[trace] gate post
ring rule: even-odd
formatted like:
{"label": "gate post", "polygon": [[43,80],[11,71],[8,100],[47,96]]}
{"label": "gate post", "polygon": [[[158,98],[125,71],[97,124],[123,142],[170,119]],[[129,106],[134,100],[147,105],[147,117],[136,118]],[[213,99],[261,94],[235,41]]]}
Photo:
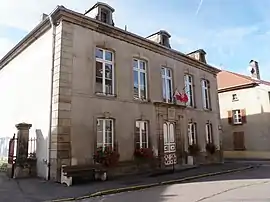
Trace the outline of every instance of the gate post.
{"label": "gate post", "polygon": [[17,135],[17,139],[16,156],[15,169],[14,178],[22,177],[26,177],[27,175],[27,170],[25,174],[24,169],[24,165],[27,161],[28,155],[29,134],[29,130],[32,126],[32,124],[22,123],[20,123],[16,125],[16,127],[18,130]]}

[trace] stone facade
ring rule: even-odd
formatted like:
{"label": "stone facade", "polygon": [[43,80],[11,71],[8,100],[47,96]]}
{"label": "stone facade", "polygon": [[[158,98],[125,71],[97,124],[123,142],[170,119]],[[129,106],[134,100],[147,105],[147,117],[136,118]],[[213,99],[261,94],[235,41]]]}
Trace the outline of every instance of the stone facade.
{"label": "stone facade", "polygon": [[[102,30],[93,30],[68,21],[62,20],[57,27],[56,55],[55,62],[53,108],[53,117],[51,151],[51,178],[58,180],[61,164],[84,164],[93,162],[92,156],[96,148],[97,132],[96,122],[98,118],[110,118],[114,120],[114,139],[119,144],[120,161],[129,161],[133,159],[134,143],[134,125],[136,120],[147,120],[149,124],[149,136],[154,153],[159,154],[160,165],[164,167],[163,136],[162,128],[164,121],[169,121],[168,108],[175,110],[175,116],[172,121],[176,123],[176,156],[178,165],[184,163],[183,154],[187,149],[187,123],[192,120],[197,123],[198,139],[202,152],[205,152],[205,122],[210,121],[213,125],[214,140],[219,150],[219,108],[217,98],[216,72],[190,59],[190,64],[179,61],[172,56],[159,54],[154,51],[135,45],[129,40],[119,39],[119,35],[112,36],[111,32],[106,33]],[[154,104],[162,101],[162,82],[160,72],[162,66],[171,68],[173,72],[173,86],[180,89],[184,89],[184,74],[188,73],[194,76],[195,108],[187,108],[178,104],[166,105]],[[114,79],[115,96],[107,96],[95,94],[95,47],[111,50],[115,54],[114,69],[115,81]],[[141,58],[147,61],[148,81],[148,98],[146,102],[133,99],[133,85],[132,58]],[[200,80],[204,78],[210,81],[211,110],[204,110],[202,106],[202,93]]]}

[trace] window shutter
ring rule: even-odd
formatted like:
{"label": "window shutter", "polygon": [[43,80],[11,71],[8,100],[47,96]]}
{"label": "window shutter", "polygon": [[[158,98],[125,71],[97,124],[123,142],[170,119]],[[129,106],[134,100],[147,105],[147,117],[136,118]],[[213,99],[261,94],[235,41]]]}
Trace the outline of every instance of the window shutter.
{"label": "window shutter", "polygon": [[228,111],[228,122],[231,126],[233,124],[232,113],[232,111]]}
{"label": "window shutter", "polygon": [[242,123],[246,123],[247,122],[246,115],[246,110],[244,109],[242,109],[241,112]]}

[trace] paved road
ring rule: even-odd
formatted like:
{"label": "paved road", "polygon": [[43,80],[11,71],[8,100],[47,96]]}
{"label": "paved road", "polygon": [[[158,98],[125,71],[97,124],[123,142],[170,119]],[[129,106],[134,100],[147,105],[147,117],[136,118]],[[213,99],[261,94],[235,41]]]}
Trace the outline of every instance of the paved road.
{"label": "paved road", "polygon": [[117,202],[121,201],[134,202],[142,201],[153,202],[177,202],[181,201],[188,202],[237,202],[270,202],[270,165],[268,164],[256,169],[225,175],[206,178],[188,183],[159,187],[139,191],[123,193],[107,196],[82,200],[82,202]]}

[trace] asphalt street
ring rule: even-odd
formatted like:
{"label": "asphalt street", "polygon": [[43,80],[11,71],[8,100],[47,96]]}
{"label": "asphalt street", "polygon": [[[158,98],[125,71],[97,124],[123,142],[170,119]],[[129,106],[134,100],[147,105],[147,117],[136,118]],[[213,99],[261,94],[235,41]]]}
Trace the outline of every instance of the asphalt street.
{"label": "asphalt street", "polygon": [[270,164],[265,164],[258,168],[250,170],[229,174],[219,176],[209,177],[187,183],[156,187],[143,190],[123,193],[82,200],[81,202],[136,202],[140,201],[155,202],[177,202],[181,201],[186,202],[258,202],[270,202]]}

